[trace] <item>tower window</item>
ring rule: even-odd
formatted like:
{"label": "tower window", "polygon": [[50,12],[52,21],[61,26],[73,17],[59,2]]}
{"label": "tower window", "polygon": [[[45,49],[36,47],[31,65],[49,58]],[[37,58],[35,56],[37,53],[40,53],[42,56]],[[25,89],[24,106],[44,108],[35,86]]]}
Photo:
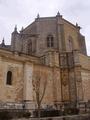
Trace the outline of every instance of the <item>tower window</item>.
{"label": "tower window", "polygon": [[52,35],[49,35],[47,38],[47,47],[54,47],[54,39]]}
{"label": "tower window", "polygon": [[12,85],[12,73],[13,72],[9,71],[7,73],[7,79],[6,84],[8,85]]}

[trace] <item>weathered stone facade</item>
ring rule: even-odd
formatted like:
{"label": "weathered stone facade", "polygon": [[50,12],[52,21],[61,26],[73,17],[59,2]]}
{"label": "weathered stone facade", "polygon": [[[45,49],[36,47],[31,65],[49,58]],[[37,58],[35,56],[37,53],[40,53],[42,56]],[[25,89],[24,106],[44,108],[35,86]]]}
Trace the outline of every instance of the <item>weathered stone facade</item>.
{"label": "weathered stone facade", "polygon": [[[58,13],[57,16],[53,17],[40,18],[36,18],[34,22],[30,25],[24,29],[21,30],[20,33],[18,32],[16,26],[14,32],[12,33],[11,44],[10,46],[5,46],[4,41],[3,42],[0,46],[0,91],[2,91],[0,95],[0,99],[1,101],[14,102],[21,102],[24,100],[34,102],[36,103],[35,93],[33,87],[33,80],[37,72],[40,72],[41,76],[41,86],[40,91],[42,91],[44,83],[43,82],[44,79],[47,80],[47,84],[45,93],[43,101],[43,104],[51,104],[70,101],[74,102],[77,101],[86,101],[90,100],[90,58],[86,53],[86,48],[84,35],[83,37],[80,32],[80,28],[77,24],[75,25],[74,25],[66,20]],[[7,73],[9,70],[12,74],[12,84],[10,85],[7,84]],[[9,78],[10,80],[10,75]]]}

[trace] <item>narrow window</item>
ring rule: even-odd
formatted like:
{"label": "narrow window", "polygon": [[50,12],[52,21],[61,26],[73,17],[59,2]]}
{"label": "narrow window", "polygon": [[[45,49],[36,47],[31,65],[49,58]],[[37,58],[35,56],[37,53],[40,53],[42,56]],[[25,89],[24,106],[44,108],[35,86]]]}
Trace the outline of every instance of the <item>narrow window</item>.
{"label": "narrow window", "polygon": [[49,35],[47,38],[47,47],[54,47],[54,40],[52,35]]}
{"label": "narrow window", "polygon": [[8,85],[12,85],[12,73],[13,72],[9,71],[7,73],[7,79],[6,84]]}
{"label": "narrow window", "polygon": [[52,37],[51,35],[51,47],[54,47],[53,35]]}
{"label": "narrow window", "polygon": [[50,40],[48,36],[47,39],[47,47],[50,47]]}

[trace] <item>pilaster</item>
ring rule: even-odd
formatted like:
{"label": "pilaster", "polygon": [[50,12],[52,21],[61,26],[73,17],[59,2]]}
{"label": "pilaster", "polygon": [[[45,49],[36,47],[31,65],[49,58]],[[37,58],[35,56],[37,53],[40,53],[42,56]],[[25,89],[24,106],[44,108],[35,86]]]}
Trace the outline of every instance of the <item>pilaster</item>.
{"label": "pilaster", "polygon": [[33,101],[33,88],[32,81],[33,69],[33,65],[27,62],[24,64],[23,70],[24,74],[24,100],[29,101]]}
{"label": "pilaster", "polygon": [[58,42],[59,52],[65,51],[66,50],[65,43],[65,37],[64,30],[64,26],[61,14],[60,16],[58,16],[56,17],[57,21],[57,36]]}

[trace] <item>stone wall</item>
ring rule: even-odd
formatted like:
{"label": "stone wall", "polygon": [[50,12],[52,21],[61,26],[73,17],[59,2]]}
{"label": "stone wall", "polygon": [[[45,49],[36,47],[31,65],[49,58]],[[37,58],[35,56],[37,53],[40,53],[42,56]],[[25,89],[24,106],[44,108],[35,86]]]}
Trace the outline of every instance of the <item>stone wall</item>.
{"label": "stone wall", "polygon": [[[23,98],[23,80],[24,82],[23,75],[23,65],[21,63],[14,61],[10,62],[12,61],[7,59],[2,58],[2,60],[0,62],[0,91],[2,91],[0,95],[0,100],[4,102],[8,101],[9,102],[13,102],[18,101],[18,102],[22,100]],[[10,71],[12,72],[12,85],[10,85],[6,84],[7,76],[7,72]]]}
{"label": "stone wall", "polygon": [[81,73],[82,81],[83,95],[83,100],[86,101],[90,100],[90,91],[89,93],[90,89],[90,62],[89,57],[81,54],[80,53],[79,58],[81,66]]}
{"label": "stone wall", "polygon": [[[77,52],[74,57],[75,57],[75,69],[70,69],[69,74],[70,72],[70,80],[69,82],[67,78],[68,74],[67,72],[63,71],[64,75],[64,77],[67,76],[64,79],[64,81],[61,81],[61,72],[59,66],[59,57],[58,53],[53,52],[53,51],[48,54],[50,54],[49,61],[51,58],[50,65],[47,64],[47,66],[43,64],[40,63],[40,59],[38,57],[30,56],[24,54],[20,54],[3,50],[0,50],[0,90],[2,91],[0,95],[0,100],[4,102],[8,101],[11,102],[16,101],[18,102],[24,100],[31,100],[31,101],[35,100],[35,94],[33,91],[33,86],[32,84],[33,76],[36,74],[35,71],[41,71],[41,77],[42,75],[43,79],[47,79],[48,84],[47,87],[43,101],[43,103],[48,104],[53,104],[56,102],[60,103],[62,100],[62,95],[64,95],[63,101],[65,100],[69,100],[69,94],[71,94],[72,99],[76,100],[74,95],[76,91],[78,96],[77,96],[79,100],[82,100],[82,87],[83,89],[83,97],[85,101],[90,99],[90,91],[89,87],[90,83],[90,67],[89,60],[90,60],[87,56],[79,54],[79,57]],[[6,85],[6,83],[7,71],[11,70],[13,74],[13,78],[12,85]],[[77,79],[75,79],[76,81],[77,89],[75,88],[74,83],[74,77]],[[43,88],[42,85],[41,88]],[[70,88],[67,87],[70,86]],[[75,71],[75,76],[74,74]],[[42,84],[43,86],[43,81]],[[63,82],[63,87],[62,85]],[[71,91],[68,90],[70,89]],[[54,67],[53,65],[54,63]],[[45,72],[45,76],[44,74]],[[73,85],[72,83],[73,81]],[[70,85],[71,83],[71,87]]]}
{"label": "stone wall", "polygon": [[[44,98],[43,101],[43,103],[50,104],[54,103],[54,101],[56,101],[60,102],[61,100],[61,85],[60,72],[60,68],[56,67],[52,67],[39,64],[38,63],[38,59],[34,57],[30,57],[22,55],[18,55],[16,52],[15,54],[11,52],[1,51],[0,56],[0,90],[2,91],[0,95],[0,100],[4,102],[18,102],[24,100],[28,101],[27,100],[31,101],[35,100],[35,93],[33,91],[33,87],[32,83],[33,77],[34,76],[36,75],[36,71],[40,72],[42,81],[41,82],[41,91],[42,91],[44,83],[44,79],[47,80],[47,85]],[[12,71],[12,85],[8,85],[6,84],[7,74],[8,71]]]}
{"label": "stone wall", "polygon": [[[31,100],[31,102],[33,98],[32,85],[32,72],[33,68],[32,67],[32,63],[31,61],[34,60],[33,62],[38,61],[34,56],[34,59],[32,59],[33,57],[32,58],[28,58],[28,57],[23,55],[19,55],[16,53],[9,52],[7,51],[1,50],[0,53],[0,91],[2,91],[0,95],[0,101],[5,102],[21,102],[23,100]],[[12,72],[12,83],[11,85],[7,84],[7,72],[10,71]],[[27,62],[28,61],[30,62]]]}
{"label": "stone wall", "polygon": [[36,73],[38,73],[41,80],[40,92],[41,96],[43,91],[44,85],[45,81],[44,83],[45,79],[47,82],[45,93],[42,103],[48,105],[46,104],[53,105],[54,101],[59,102],[61,101],[61,86],[60,73],[60,69],[56,67],[52,67],[54,68],[48,66],[38,65],[33,65],[33,79],[36,77],[34,76],[38,74]]}
{"label": "stone wall", "polygon": [[68,41],[70,38],[69,37],[73,38],[72,39],[72,46],[75,51],[75,49],[79,50],[79,46],[78,37],[78,32],[79,32],[76,27],[72,25],[64,20],[63,19],[64,29],[65,41],[66,51],[68,51],[67,47],[68,49]]}

